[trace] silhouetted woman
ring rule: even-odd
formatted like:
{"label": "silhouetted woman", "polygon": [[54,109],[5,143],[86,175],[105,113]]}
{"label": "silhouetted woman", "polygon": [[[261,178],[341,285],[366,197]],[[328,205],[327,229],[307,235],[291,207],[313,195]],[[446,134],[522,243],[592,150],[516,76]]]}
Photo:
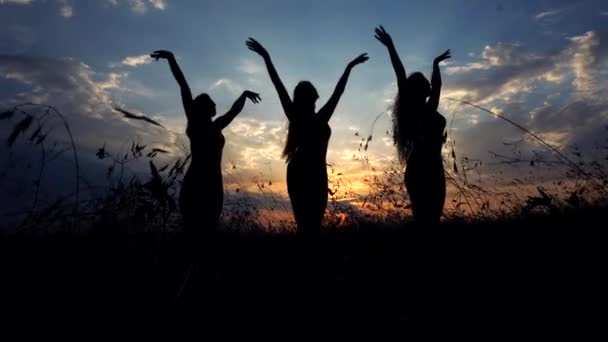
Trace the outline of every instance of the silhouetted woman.
{"label": "silhouetted woman", "polygon": [[302,81],[295,87],[292,101],[285,88],[272,62],[269,54],[262,45],[255,40],[251,38],[247,41],[248,48],[263,57],[271,79],[278,93],[281,104],[289,122],[287,139],[283,154],[288,164],[287,169],[287,186],[297,226],[299,236],[315,238],[319,234],[323,216],[326,208],[328,195],[328,180],[326,164],[326,156],[331,130],[328,123],[344,90],[352,68],[368,59],[367,54],[362,54],[348,64],[335,89],[329,100],[319,111],[315,113],[315,103],[319,96],[314,86],[309,81]]}
{"label": "silhouetted woman", "polygon": [[229,111],[215,120],[211,120],[216,113],[216,105],[207,94],[200,94],[194,100],[186,80],[172,53],[168,51],[159,50],[151,54],[151,58],[161,59],[167,59],[173,75],[180,86],[183,105],[187,119],[187,126],[186,133],[190,141],[191,155],[191,163],[184,177],[179,198],[179,205],[184,221],[186,232],[191,236],[199,237],[213,233],[218,223],[223,204],[223,185],[221,169],[222,152],[225,141],[222,131],[242,110],[247,98],[257,104],[260,100],[259,94],[246,90],[235,102]]}
{"label": "silhouetted woman", "polygon": [[439,65],[441,61],[450,58],[450,51],[448,50],[434,60],[431,84],[421,72],[416,72],[407,77],[405,70],[389,34],[381,27],[375,29],[375,38],[387,47],[397,79],[398,90],[393,109],[394,141],[397,147],[399,158],[401,162],[406,164],[405,179],[405,185],[411,200],[414,219],[417,223],[428,224],[435,224],[439,223],[445,201],[446,183],[441,152],[446,136],[444,132],[446,124],[446,120],[437,110],[439,103],[441,84]]}

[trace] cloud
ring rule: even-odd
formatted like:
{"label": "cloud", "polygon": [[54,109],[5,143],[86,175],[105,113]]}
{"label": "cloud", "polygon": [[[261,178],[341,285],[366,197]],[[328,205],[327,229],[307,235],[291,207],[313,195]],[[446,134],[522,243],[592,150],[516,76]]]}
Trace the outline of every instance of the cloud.
{"label": "cloud", "polygon": [[165,10],[167,6],[166,1],[164,0],[149,0],[153,7],[159,10]]}
{"label": "cloud", "polygon": [[460,66],[448,66],[444,68],[448,74],[453,74],[473,71],[474,70],[486,70],[490,68],[490,65],[489,65],[485,63],[478,62],[474,62],[466,65]]}
{"label": "cloud", "polygon": [[537,20],[546,19],[544,18],[552,17],[561,13],[562,11],[563,13],[563,9],[555,9],[547,11],[546,11],[539,13],[533,17]]}
{"label": "cloud", "polygon": [[461,65],[453,65],[445,68],[450,81],[446,83],[443,93],[447,96],[456,97],[486,105],[500,99],[510,101],[518,98],[522,95],[534,93],[539,86],[559,86],[568,82],[577,90],[574,94],[580,97],[593,98],[602,87],[608,84],[604,81],[608,67],[608,46],[600,42],[608,40],[605,33],[590,31],[581,35],[570,37],[562,49],[546,53],[532,51],[519,44],[501,43],[486,46],[477,60]]}
{"label": "cloud", "polygon": [[116,67],[120,65],[122,65],[132,67],[137,67],[143,65],[148,64],[152,62],[152,58],[150,58],[149,54],[142,54],[144,55],[132,56],[128,56],[123,59],[120,63],[111,63],[110,66],[112,67]]}
{"label": "cloud", "polygon": [[167,8],[167,4],[166,0],[105,0],[108,4],[113,6],[117,6],[121,3],[127,3],[127,4],[133,13],[141,15],[147,13],[149,6],[157,10],[163,11]]}
{"label": "cloud", "polygon": [[[162,11],[166,10],[167,6],[167,0],[105,0],[105,4],[116,7],[121,3],[126,3],[134,14],[142,15],[148,12],[148,8],[151,7],[157,10]],[[66,18],[71,18],[74,14],[74,6],[71,0],[56,0],[60,5],[60,15]],[[30,5],[34,3],[34,0],[0,0],[0,5]]]}
{"label": "cloud", "polygon": [[[144,123],[127,120],[111,108],[115,105],[125,106],[115,100],[121,94],[130,93],[128,75],[112,72],[106,73],[96,72],[86,64],[68,59],[61,60],[46,58],[18,56],[0,56],[0,83],[5,92],[0,92],[0,107],[5,108],[21,103],[30,102],[52,105],[62,112],[69,121],[76,140],[84,148],[93,149],[107,142],[109,146],[117,145],[126,139],[137,136],[164,144],[169,144],[171,132],[153,127]],[[155,115],[147,115],[157,119]]]}
{"label": "cloud", "polygon": [[[526,175],[526,171],[515,167],[508,168],[489,151],[520,160],[537,156],[553,160],[557,157],[529,134],[485,112],[450,101],[448,97],[466,100],[479,104],[524,126],[552,146],[565,153],[573,146],[579,146],[583,155],[592,156],[598,143],[604,141],[608,118],[608,100],[600,93],[608,87],[608,38],[604,32],[590,31],[564,39],[562,47],[549,51],[541,52],[516,43],[498,43],[485,46],[477,57],[467,64],[446,66],[440,111],[445,114],[452,128],[450,139],[458,142],[456,149],[458,155],[488,161],[479,173],[510,181]],[[537,170],[533,174],[556,174],[556,169]],[[564,177],[564,166],[560,177]]]}
{"label": "cloud", "polygon": [[[107,165],[95,157],[96,150],[105,144],[107,152],[121,155],[127,152],[132,140],[171,151],[170,157],[176,157],[188,152],[188,141],[184,134],[185,119],[182,115],[165,118],[159,114],[142,113],[170,128],[166,130],[135,120],[128,120],[111,109],[115,105],[135,113],[141,113],[135,108],[130,108],[119,101],[120,96],[133,91],[128,74],[114,71],[106,72],[96,71],[86,64],[70,59],[58,59],[18,56],[0,56],[0,110],[25,102],[34,102],[54,105],[67,118],[75,139],[81,160],[81,169],[86,179],[95,186],[104,185]],[[242,116],[254,106],[248,102],[242,114],[224,131],[226,142],[223,157],[223,166],[226,191],[258,191],[256,181],[272,182],[272,187],[267,182],[265,191],[273,191],[273,201],[287,193],[284,182],[285,165],[281,155],[286,126],[285,122],[270,122]],[[53,168],[53,172],[62,175],[67,175],[65,181],[57,177],[57,194],[74,190],[68,183],[72,174],[69,161]],[[129,164],[129,172],[147,175],[148,170],[147,159],[138,164]],[[216,86],[228,88],[235,86],[231,81],[222,78]],[[37,160],[35,152],[21,154],[23,159]],[[0,138],[4,139],[8,133],[5,125],[0,125]],[[56,130],[59,139],[66,139],[62,130]],[[31,179],[23,175],[23,184],[31,184]],[[2,143],[0,151],[6,146]],[[0,190],[0,203],[2,195]]]}
{"label": "cloud", "polygon": [[574,79],[572,83],[580,95],[591,98],[597,95],[601,89],[605,89],[608,84],[606,80],[608,65],[608,47],[606,43],[608,40],[608,35],[593,31],[589,31],[582,35],[576,36],[570,38],[571,46],[567,54],[570,59],[570,66],[574,73]]}
{"label": "cloud", "polygon": [[[67,121],[76,145],[84,190],[86,184],[103,189],[107,186],[105,172],[112,161],[99,159],[94,155],[98,148],[105,145],[106,151],[121,156],[128,152],[132,141],[169,150],[170,154],[155,159],[159,163],[183,154],[179,146],[183,140],[183,134],[135,120],[128,120],[112,109],[113,104],[130,111],[138,112],[117,100],[122,94],[131,93],[128,75],[123,73],[95,71],[86,64],[70,59],[57,59],[36,57],[0,55],[0,108],[5,109],[28,102],[53,105]],[[14,154],[18,156],[22,167],[6,169],[4,164],[1,169],[10,171],[0,184],[0,191],[6,187],[19,190],[24,195],[18,199],[13,199],[14,192],[0,192],[0,203],[4,203],[7,195],[12,208],[31,203],[28,194],[34,177],[39,177],[29,171],[36,170],[40,151],[21,140],[9,151],[5,144],[0,144],[0,155],[7,156]],[[74,188],[73,160],[68,157],[72,153],[67,153],[48,165],[43,188],[49,199],[68,195]],[[69,146],[68,136],[62,124],[50,119],[45,121],[47,149],[53,146]],[[147,158],[129,164],[124,169],[126,178],[136,174],[146,176],[148,171]],[[14,122],[3,120],[0,124],[0,139],[6,139]],[[146,113],[147,116],[164,123],[163,118],[153,113]],[[0,164],[7,163],[3,157]]]}
{"label": "cloud", "polygon": [[499,44],[485,46],[478,60],[462,65],[456,65],[445,68],[450,81],[445,83],[443,92],[445,96],[461,98],[468,101],[476,102],[483,105],[487,105],[498,99],[510,101],[522,94],[532,92],[534,83],[541,79],[556,82],[562,82],[560,70],[556,68],[558,56],[533,52],[518,44],[508,43],[497,43]]}
{"label": "cloud", "polygon": [[244,59],[240,64],[237,69],[240,71],[245,73],[249,75],[257,75],[262,73],[265,71],[265,67],[260,63],[256,60],[252,59]]}
{"label": "cloud", "polygon": [[227,90],[230,94],[234,95],[238,95],[242,93],[243,92],[243,88],[241,85],[230,79],[224,78],[222,78],[217,80],[209,87],[209,91],[212,91],[218,89],[223,89]]}
{"label": "cloud", "polygon": [[61,11],[61,15],[66,18],[71,18],[73,15],[73,9],[71,6],[67,5],[66,5],[62,7]]}
{"label": "cloud", "polygon": [[[33,88],[32,93],[42,94],[49,99],[53,99],[58,104],[71,102],[75,98],[81,98],[79,111],[83,113],[91,113],[95,110],[90,106],[94,103],[98,104],[109,101],[106,91],[118,87],[120,75],[113,73],[106,75],[106,79],[94,81],[95,73],[85,64],[76,62],[68,59],[62,60],[21,56],[0,56],[0,77],[9,80],[13,80]],[[12,99],[12,101],[19,101],[24,100],[32,94],[27,92]],[[85,102],[89,109],[85,110]]]}
{"label": "cloud", "polygon": [[74,14],[73,6],[66,0],[62,0],[60,1],[61,5],[61,15],[66,18],[71,18]]}
{"label": "cloud", "polygon": [[130,6],[132,11],[137,14],[143,14],[147,12],[147,7],[145,2],[143,1],[145,0],[130,0]]}
{"label": "cloud", "polygon": [[0,5],[8,5],[12,4],[21,5],[28,5],[32,3],[34,1],[32,0],[0,0]]}
{"label": "cloud", "polygon": [[241,118],[236,119],[225,131],[228,148],[226,150],[226,155],[224,159],[244,170],[254,174],[264,169],[270,164],[284,164],[281,157],[283,141],[286,135],[286,124],[281,122],[269,121],[263,121],[252,118]]}
{"label": "cloud", "polygon": [[[177,145],[189,146],[183,133],[186,119],[181,115],[166,120],[152,113],[142,113],[173,129],[166,131],[140,122],[127,120],[111,109],[114,105],[139,114],[138,109],[125,107],[119,100],[124,95],[133,92],[132,81],[125,72],[96,72],[85,64],[68,59],[60,60],[30,57],[0,56],[0,84],[5,91],[0,91],[0,107],[4,108],[27,101],[52,104],[66,114],[75,133],[76,139],[82,148],[93,151],[105,143],[107,148],[117,150],[126,139],[137,136],[145,143],[152,141],[169,149],[178,150]],[[263,173],[275,183],[279,185],[284,177],[284,161],[280,158],[286,126],[285,122],[273,122],[243,117],[254,106],[248,102],[242,114],[224,132],[226,139],[226,146],[224,150],[224,169],[230,172],[226,180],[226,184],[251,183],[250,178]],[[212,88],[235,92],[240,91],[240,85],[229,79],[220,79],[213,83]],[[15,90],[25,87],[26,91]]]}

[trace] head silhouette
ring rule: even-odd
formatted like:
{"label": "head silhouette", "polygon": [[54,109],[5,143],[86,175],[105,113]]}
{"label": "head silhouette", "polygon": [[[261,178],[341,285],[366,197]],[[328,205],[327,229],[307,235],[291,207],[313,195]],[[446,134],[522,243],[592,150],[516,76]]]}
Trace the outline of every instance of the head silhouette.
{"label": "head silhouette", "polygon": [[431,88],[430,83],[427,79],[422,73],[418,72],[413,72],[407,79],[408,90],[408,94],[414,101],[426,100],[430,95]]}
{"label": "head silhouette", "polygon": [[211,118],[216,115],[216,106],[212,99],[208,95],[204,93],[197,96],[193,101],[194,108],[195,112],[205,114]]}
{"label": "head silhouette", "polygon": [[293,101],[294,106],[298,114],[313,114],[315,109],[315,105],[316,101],[319,97],[316,89],[311,82],[307,81],[300,81],[297,85],[294,90]]}

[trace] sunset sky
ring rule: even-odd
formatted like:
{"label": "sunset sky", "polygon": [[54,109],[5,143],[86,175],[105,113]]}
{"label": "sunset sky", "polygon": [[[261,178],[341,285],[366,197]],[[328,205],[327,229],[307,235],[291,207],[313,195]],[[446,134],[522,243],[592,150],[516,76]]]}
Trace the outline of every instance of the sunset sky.
{"label": "sunset sky", "polygon": [[[400,1],[315,1],[88,0],[0,0],[0,111],[23,102],[52,104],[68,117],[77,142],[85,176],[92,180],[103,178],[105,161],[96,159],[95,150],[105,144],[110,153],[124,153],[126,143],[139,136],[139,141],[180,153],[175,143],[184,142],[185,119],[177,86],[165,61],[154,62],[147,54],[160,48],[174,52],[194,94],[208,93],[217,104],[218,114],[223,114],[244,89],[261,93],[261,104],[247,103],[241,114],[225,132],[227,142],[223,155],[226,189],[254,186],[252,177],[258,176],[272,182],[276,193],[285,193],[285,162],[280,158],[287,122],[261,58],[245,47],[246,38],[254,37],[267,48],[290,94],[299,80],[311,80],[320,94],[317,109],[325,103],[349,60],[366,51],[371,59],[353,70],[345,92],[330,123],[333,131],[327,161],[348,176],[355,190],[366,191],[361,179],[369,172],[365,164],[358,160],[360,139],[372,134],[367,157],[376,170],[388,167],[396,155],[391,140],[389,107],[396,91],[395,78],[386,50],[373,36],[374,27],[382,24],[391,35],[408,72],[421,71],[430,78],[432,58],[451,48],[453,58],[442,65],[443,89],[440,110],[451,126],[450,141],[455,141],[457,155],[486,161],[485,176],[501,171],[508,180],[525,176],[530,170],[498,165],[491,152],[509,155],[519,151],[552,157],[550,153],[519,130],[486,113],[446,98],[468,100],[518,122],[563,152],[577,144],[589,158],[596,158],[594,145],[605,143],[608,121],[608,4],[604,1],[490,1],[486,0]],[[152,117],[169,129],[161,129],[139,121],[128,121],[112,110],[112,105]],[[12,126],[5,121],[0,122],[0,138],[4,140]],[[52,168],[59,180],[69,165],[60,163]],[[4,201],[16,190],[3,185]],[[132,169],[147,171],[146,161]],[[2,156],[9,155],[4,142],[0,148]],[[383,112],[372,131],[372,121]]]}

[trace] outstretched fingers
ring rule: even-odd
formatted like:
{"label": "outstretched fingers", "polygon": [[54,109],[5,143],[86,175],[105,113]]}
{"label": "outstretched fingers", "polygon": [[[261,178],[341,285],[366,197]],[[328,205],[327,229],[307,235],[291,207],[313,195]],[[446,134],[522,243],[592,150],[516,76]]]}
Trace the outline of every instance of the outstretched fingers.
{"label": "outstretched fingers", "polygon": [[154,58],[157,60],[161,58],[168,58],[172,56],[172,54],[170,51],[164,50],[157,50],[150,54],[151,59],[152,58]]}
{"label": "outstretched fingers", "polygon": [[383,26],[379,25],[381,26],[375,28],[375,38],[385,45],[392,43],[390,42],[392,41],[390,36],[386,31]]}
{"label": "outstretched fingers", "polygon": [[451,50],[449,49],[435,59],[436,63],[438,63],[447,59],[451,58]]}
{"label": "outstretched fingers", "polygon": [[257,104],[258,103],[261,101],[261,98],[259,94],[251,91],[245,91],[244,95],[252,101],[252,102]]}
{"label": "outstretched fingers", "polygon": [[261,55],[264,55],[266,52],[265,48],[257,41],[254,39],[250,37],[246,42],[247,47],[251,50]]}
{"label": "outstretched fingers", "polygon": [[379,28],[375,28],[375,38],[380,41],[382,42],[383,33]]}
{"label": "outstretched fingers", "polygon": [[355,59],[351,61],[350,65],[353,66],[363,63],[369,59],[369,58],[367,55],[367,53],[363,53],[355,58]]}
{"label": "outstretched fingers", "polygon": [[261,100],[261,96],[260,98],[259,94],[254,94],[254,95],[250,97],[250,100],[254,103],[256,104],[260,102]]}

